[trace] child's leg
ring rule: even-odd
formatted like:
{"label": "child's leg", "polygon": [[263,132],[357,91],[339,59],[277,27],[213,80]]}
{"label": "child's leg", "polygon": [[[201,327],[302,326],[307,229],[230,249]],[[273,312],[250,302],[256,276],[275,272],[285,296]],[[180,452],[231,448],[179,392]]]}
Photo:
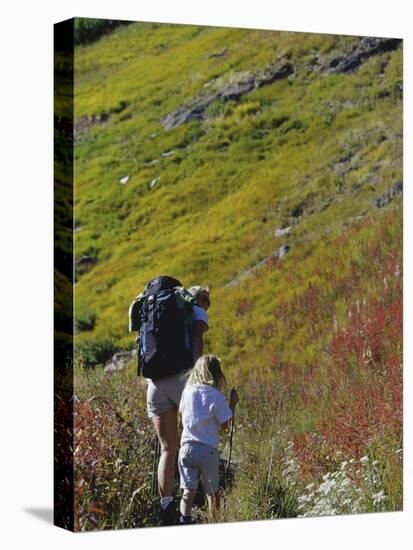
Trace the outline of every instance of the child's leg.
{"label": "child's leg", "polygon": [[193,503],[196,494],[196,490],[184,489],[180,504],[180,511],[182,515],[183,516],[188,517],[191,515]]}
{"label": "child's leg", "polygon": [[180,504],[180,511],[182,516],[189,517],[191,514],[193,504],[196,493],[196,489],[192,489],[192,487],[197,487],[199,479],[200,473],[193,455],[194,451],[191,445],[186,444],[180,448],[178,459],[178,465],[180,476],[180,486],[183,490],[183,493]]}
{"label": "child's leg", "polygon": [[219,490],[218,492],[211,494],[207,494],[210,521],[215,523],[219,521],[220,501],[221,493]]}

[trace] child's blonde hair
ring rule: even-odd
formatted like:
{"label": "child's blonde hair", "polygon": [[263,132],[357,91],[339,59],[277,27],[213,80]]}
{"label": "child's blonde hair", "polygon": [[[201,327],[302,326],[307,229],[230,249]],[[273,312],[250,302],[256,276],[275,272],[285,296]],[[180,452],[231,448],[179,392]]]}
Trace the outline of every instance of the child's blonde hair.
{"label": "child's blonde hair", "polygon": [[189,288],[188,289],[189,293],[195,298],[195,303],[199,305],[202,305],[205,301],[209,306],[210,298],[209,300],[209,295],[210,291],[208,286],[203,286],[199,285],[197,286],[193,286]]}
{"label": "child's blonde hair", "polygon": [[221,369],[220,361],[215,355],[202,355],[196,362],[190,373],[187,383],[188,385],[207,384],[215,387],[220,390],[226,385],[226,379]]}

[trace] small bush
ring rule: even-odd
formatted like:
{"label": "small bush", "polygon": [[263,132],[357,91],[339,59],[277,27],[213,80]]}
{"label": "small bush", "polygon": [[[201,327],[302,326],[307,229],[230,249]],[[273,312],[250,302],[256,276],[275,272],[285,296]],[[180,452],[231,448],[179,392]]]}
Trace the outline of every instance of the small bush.
{"label": "small bush", "polygon": [[95,326],[96,320],[96,316],[95,312],[87,312],[83,314],[76,318],[75,323],[75,328],[76,332],[80,332],[93,330]]}
{"label": "small bush", "polygon": [[86,341],[78,344],[76,347],[76,354],[82,359],[83,366],[88,367],[105,364],[114,354],[120,350],[113,340],[106,340]]}
{"label": "small bush", "polygon": [[260,109],[261,105],[259,102],[248,102],[240,105],[236,108],[235,113],[242,118],[242,117],[253,114],[257,113]]}
{"label": "small bush", "polygon": [[226,117],[232,114],[233,110],[234,102],[228,101],[230,102],[224,102],[218,100],[213,102],[208,106],[207,113],[208,118]]}

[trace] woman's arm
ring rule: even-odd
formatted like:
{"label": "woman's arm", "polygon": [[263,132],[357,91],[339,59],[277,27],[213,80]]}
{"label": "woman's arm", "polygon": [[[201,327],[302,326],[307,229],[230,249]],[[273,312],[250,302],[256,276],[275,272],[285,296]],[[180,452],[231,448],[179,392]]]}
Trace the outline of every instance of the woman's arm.
{"label": "woman's arm", "polygon": [[203,333],[207,330],[207,326],[205,322],[200,320],[193,321],[192,330],[192,349],[193,359],[194,365],[197,360],[203,353]]}

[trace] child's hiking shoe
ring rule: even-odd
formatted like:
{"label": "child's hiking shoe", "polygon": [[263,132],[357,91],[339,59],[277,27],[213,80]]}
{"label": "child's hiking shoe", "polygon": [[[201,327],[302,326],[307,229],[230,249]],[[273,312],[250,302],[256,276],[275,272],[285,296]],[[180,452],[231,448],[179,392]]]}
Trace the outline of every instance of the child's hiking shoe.
{"label": "child's hiking shoe", "polygon": [[161,525],[164,526],[168,526],[175,525],[177,524],[178,516],[176,504],[176,502],[172,500],[164,510],[161,509],[160,515],[161,519]]}
{"label": "child's hiking shoe", "polygon": [[192,525],[197,523],[196,519],[194,517],[190,516],[185,516],[181,515],[178,522],[178,525]]}

